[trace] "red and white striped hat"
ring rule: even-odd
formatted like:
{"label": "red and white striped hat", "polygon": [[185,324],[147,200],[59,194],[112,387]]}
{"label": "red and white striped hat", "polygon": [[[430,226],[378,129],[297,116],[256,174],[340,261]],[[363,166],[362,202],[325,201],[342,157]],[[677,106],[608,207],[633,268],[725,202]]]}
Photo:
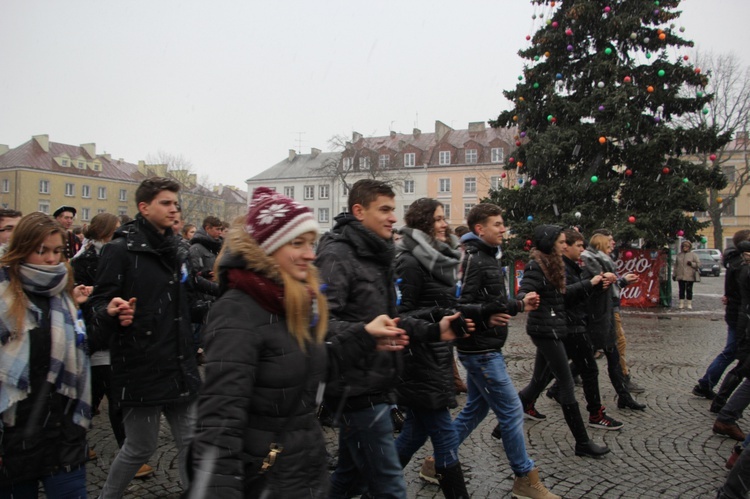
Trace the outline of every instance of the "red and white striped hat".
{"label": "red and white striped hat", "polygon": [[309,232],[319,233],[319,226],[315,220],[310,209],[303,205],[266,187],[257,187],[254,192],[249,207],[245,229],[257,242],[267,255],[271,255],[282,246],[303,234]]}

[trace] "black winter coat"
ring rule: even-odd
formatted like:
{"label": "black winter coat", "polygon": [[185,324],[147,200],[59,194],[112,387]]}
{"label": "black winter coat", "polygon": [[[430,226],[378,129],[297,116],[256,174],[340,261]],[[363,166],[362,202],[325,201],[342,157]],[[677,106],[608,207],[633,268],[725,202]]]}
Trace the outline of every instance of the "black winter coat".
{"label": "black winter coat", "polygon": [[[616,346],[616,337],[614,319],[614,304],[612,287],[605,289],[600,284],[589,297],[587,308],[587,332],[595,349],[610,348]],[[582,268],[582,278],[589,279],[603,272],[611,272],[614,264],[610,261],[606,261],[596,249],[590,248],[583,253],[582,257],[584,264]]]}
{"label": "black winter coat", "polygon": [[[508,300],[506,283],[500,262],[496,257],[499,248],[489,245],[473,234],[468,234],[462,238],[465,248],[465,253],[461,266],[462,274],[460,303],[466,305],[479,305],[482,310],[481,316],[485,317],[493,313],[505,313],[514,316],[519,312],[523,311],[523,303],[518,300]],[[500,351],[504,345],[508,335],[508,326],[491,327],[484,321],[479,318],[472,316],[476,324],[476,331],[472,333],[470,337],[456,339],[455,344],[458,351],[464,353],[478,353]]]}
{"label": "black winter coat", "polygon": [[[415,341],[408,346],[405,353],[405,367],[401,382],[396,387],[398,404],[417,409],[436,409],[457,407],[453,377],[453,349],[451,343],[440,341],[424,343]],[[398,309],[401,316],[408,315],[438,323],[448,310],[456,306],[455,288],[448,286],[434,278],[430,272],[409,252],[405,250],[398,255],[396,266],[396,275],[402,280],[400,284],[402,299]]]}
{"label": "black winter coat", "polygon": [[73,414],[76,404],[68,398],[57,393],[54,386],[47,382],[51,349],[51,341],[49,319],[49,298],[31,294],[26,295],[41,312],[40,326],[29,331],[30,345],[29,371],[31,391],[26,399],[19,401],[16,410],[16,426],[4,426],[0,433],[0,487],[37,479],[57,472],[62,469],[72,469],[85,464],[88,454],[85,429],[73,422]]}
{"label": "black winter coat", "polygon": [[528,312],[526,331],[532,338],[562,340],[567,335],[567,321],[565,307],[565,296],[547,279],[538,262],[530,259],[525,268],[523,278],[519,290],[518,296],[522,297],[527,293],[534,291],[539,295],[540,303],[538,308]]}
{"label": "black winter coat", "polygon": [[191,459],[195,475],[191,484],[206,489],[194,490],[196,497],[246,498],[257,497],[252,485],[272,442],[282,443],[283,450],[266,477],[277,498],[301,497],[312,498],[325,497],[328,481],[325,446],[322,432],[316,417],[316,391],[326,372],[326,353],[323,345],[307,345],[307,353],[301,350],[296,340],[289,334],[284,317],[271,314],[241,290],[228,290],[212,307],[205,329],[207,360],[204,383],[199,396],[196,434],[191,445]]}
{"label": "black winter coat", "polygon": [[[94,294],[90,299],[93,317],[97,327],[113,335],[110,341],[113,393],[121,397],[120,403],[125,406],[152,406],[193,400],[200,385],[190,325],[185,286],[182,281],[187,279],[186,263],[177,258],[177,240],[167,228],[166,236],[159,234],[151,224],[139,215],[135,220],[124,225],[115,232],[113,241],[105,245],[101,253]],[[137,299],[134,320],[131,326],[121,327],[118,317],[110,317],[106,310],[107,304],[115,297]]]}
{"label": "black winter coat", "polygon": [[216,259],[222,247],[222,240],[212,238],[201,228],[196,231],[194,236],[189,242],[189,265],[198,289],[202,292],[196,293],[196,299],[211,302],[215,301],[218,294],[218,286],[212,279],[210,273],[213,272]]}
{"label": "black winter coat", "polygon": [[[69,262],[74,272],[74,279],[76,285],[94,286],[98,267],[99,255],[92,244]],[[90,354],[99,351],[108,350],[109,346],[110,334],[103,333],[92,319],[93,315],[91,307],[91,301],[89,300],[80,306],[86,320],[87,345]]]}
{"label": "black winter coat", "polygon": [[725,321],[729,327],[737,327],[738,314],[742,299],[739,279],[741,269],[744,263],[742,255],[736,248],[730,248],[724,253],[723,260],[723,264],[726,270],[725,275],[725,291],[724,296],[728,297],[725,311]]}
{"label": "black winter coat", "polygon": [[591,283],[591,279],[584,279],[582,276],[582,270],[577,263],[564,256],[562,257],[565,264],[566,276],[566,284],[565,305],[567,320],[567,330],[568,334],[582,334],[586,332],[587,326],[587,319],[588,299],[594,291],[594,287]]}
{"label": "black winter coat", "polygon": [[[335,343],[344,351],[362,349],[368,353],[356,356],[340,355],[331,362],[332,368],[326,388],[326,404],[333,410],[353,411],[392,401],[392,392],[403,366],[402,352],[376,352],[376,341],[365,331],[365,325],[380,315],[397,316],[395,282],[393,269],[394,247],[392,241],[386,241],[367,229],[349,213],[343,213],[336,217],[336,227],[321,239],[315,264],[319,269],[328,302],[330,316],[327,340]],[[399,324],[410,336],[425,341],[436,341],[439,337],[439,325],[405,317]]]}

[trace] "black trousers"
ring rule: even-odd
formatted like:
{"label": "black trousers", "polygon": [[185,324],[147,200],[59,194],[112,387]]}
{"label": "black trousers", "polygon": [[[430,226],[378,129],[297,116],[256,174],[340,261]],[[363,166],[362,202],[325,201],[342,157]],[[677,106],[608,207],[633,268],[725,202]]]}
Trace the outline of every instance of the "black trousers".
{"label": "black trousers", "polygon": [[693,287],[694,281],[685,281],[679,280],[678,283],[679,299],[683,299],[692,300],[693,296]]}

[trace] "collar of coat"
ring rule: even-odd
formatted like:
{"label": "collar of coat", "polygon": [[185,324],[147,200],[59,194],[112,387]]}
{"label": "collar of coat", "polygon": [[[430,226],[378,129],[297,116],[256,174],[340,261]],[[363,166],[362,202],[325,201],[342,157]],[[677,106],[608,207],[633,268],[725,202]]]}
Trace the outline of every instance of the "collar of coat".
{"label": "collar of coat", "polygon": [[225,275],[227,270],[234,268],[249,270],[269,279],[282,286],[283,280],[276,261],[262,250],[258,244],[245,230],[243,225],[236,225],[231,228],[218,258],[219,262],[219,275],[220,281]]}

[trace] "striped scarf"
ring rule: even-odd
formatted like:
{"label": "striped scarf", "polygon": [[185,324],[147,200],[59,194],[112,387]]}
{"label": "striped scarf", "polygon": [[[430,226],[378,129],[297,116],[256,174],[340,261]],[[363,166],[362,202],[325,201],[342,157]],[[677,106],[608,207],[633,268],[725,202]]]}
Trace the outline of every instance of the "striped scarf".
{"label": "striped scarf", "polygon": [[[91,419],[91,391],[89,371],[89,359],[86,353],[85,329],[81,321],[77,321],[77,309],[74,301],[66,290],[68,279],[67,266],[63,263],[54,266],[23,264],[19,268],[24,291],[49,298],[51,349],[47,381],[55,386],[56,392],[75,401],[75,411],[73,415],[73,422],[87,429]],[[27,398],[30,391],[30,344],[29,333],[40,324],[42,318],[40,310],[30,302],[25,316],[23,330],[13,339],[10,333],[15,327],[15,320],[8,315],[12,301],[16,298],[10,294],[7,270],[1,270],[0,275],[0,409],[4,424],[15,425],[17,403]]]}

